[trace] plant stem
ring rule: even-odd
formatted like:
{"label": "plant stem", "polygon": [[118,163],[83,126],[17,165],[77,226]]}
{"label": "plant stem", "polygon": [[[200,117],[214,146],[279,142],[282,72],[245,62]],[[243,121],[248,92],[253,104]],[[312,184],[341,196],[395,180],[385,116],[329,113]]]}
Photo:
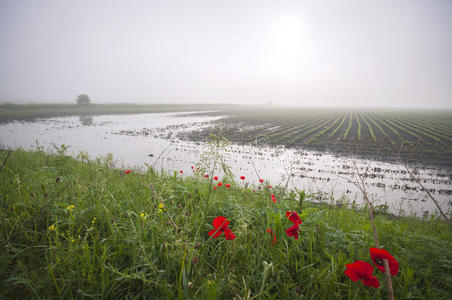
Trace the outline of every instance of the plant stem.
{"label": "plant stem", "polygon": [[[355,161],[353,161],[353,164],[360,182],[357,185],[363,194],[365,200],[368,208],[371,221],[373,229],[374,237],[375,244],[377,248],[381,248],[379,243],[377,230],[373,213],[373,207],[368,197],[364,179],[360,173]],[[384,259],[385,272],[387,285],[388,295],[388,300],[393,300],[394,296],[392,284],[392,279],[390,273],[388,260]]]}

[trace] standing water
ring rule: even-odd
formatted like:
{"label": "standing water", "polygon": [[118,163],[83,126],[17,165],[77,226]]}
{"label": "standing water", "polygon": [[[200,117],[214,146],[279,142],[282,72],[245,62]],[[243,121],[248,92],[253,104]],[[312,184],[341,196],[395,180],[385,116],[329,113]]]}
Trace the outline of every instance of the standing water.
{"label": "standing water", "polygon": [[[113,154],[118,167],[131,166],[141,167],[150,165],[160,170],[173,171],[183,170],[184,174],[190,174],[192,165],[198,162],[206,147],[205,143],[178,140],[176,136],[178,132],[198,130],[211,124],[209,123],[222,117],[191,116],[189,112],[182,113],[163,113],[128,115],[109,115],[89,117],[63,117],[39,120],[31,122],[12,122],[0,125],[0,142],[3,147],[33,149],[37,143],[47,149],[63,145],[69,146],[69,153],[75,157],[80,151],[87,152],[91,157],[104,156],[109,153]],[[245,176],[245,181],[252,189],[259,190],[259,177],[275,187],[304,189],[314,200],[337,204],[363,204],[362,194],[353,183],[358,180],[354,175],[357,171],[365,177],[367,191],[375,206],[398,215],[417,215],[438,214],[437,209],[427,195],[410,177],[403,165],[365,159],[352,159],[347,157],[310,151],[273,147],[230,145],[222,152],[235,177]],[[423,184],[435,197],[444,211],[449,212],[452,207],[452,189],[451,170],[436,168],[426,168],[419,166],[415,171]]]}

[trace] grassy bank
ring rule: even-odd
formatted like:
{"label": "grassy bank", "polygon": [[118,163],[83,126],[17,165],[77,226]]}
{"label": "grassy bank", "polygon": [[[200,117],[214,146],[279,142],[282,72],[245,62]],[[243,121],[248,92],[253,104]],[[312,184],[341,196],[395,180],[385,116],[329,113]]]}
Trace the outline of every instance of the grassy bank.
{"label": "grassy bank", "polygon": [[[298,202],[295,195],[281,199],[278,189],[256,189],[256,193],[227,178],[221,179],[232,184],[230,190],[223,185],[213,190],[209,179],[198,176],[183,176],[179,173],[159,174],[150,169],[140,173],[133,170],[130,174],[112,167],[111,158],[77,161],[61,153],[47,154],[39,150],[33,152],[13,151],[7,159],[7,151],[0,151],[0,164],[5,163],[0,171],[0,298],[139,298],[162,299],[169,298],[216,299],[247,298],[276,299],[300,298],[313,299],[379,299],[387,296],[382,272],[373,271],[383,285],[377,289],[352,281],[344,275],[345,265],[360,260],[371,263],[369,249],[373,244],[371,224],[365,210],[322,206]],[[449,299],[452,292],[452,233],[445,223],[436,219],[424,220],[376,215],[376,222],[381,243],[400,263],[400,273],[392,278],[396,299]],[[213,219],[222,215],[230,220],[229,227],[237,238],[227,241],[223,235],[215,239],[209,237]],[[285,216],[287,210],[298,210],[303,222],[298,240],[287,236],[284,230],[292,225]],[[275,246],[266,228],[272,228],[277,238]],[[276,194],[278,203],[271,202],[271,193]]]}
{"label": "grassy bank", "polygon": [[15,120],[31,120],[41,118],[45,118],[63,116],[105,115],[108,114],[125,114],[148,113],[178,112],[191,111],[203,111],[225,109],[227,105],[221,104],[190,104],[186,105],[182,104],[155,104],[149,105],[127,104],[95,104],[87,105],[65,104],[26,104],[22,105],[14,104],[0,104],[0,122],[5,122]]}

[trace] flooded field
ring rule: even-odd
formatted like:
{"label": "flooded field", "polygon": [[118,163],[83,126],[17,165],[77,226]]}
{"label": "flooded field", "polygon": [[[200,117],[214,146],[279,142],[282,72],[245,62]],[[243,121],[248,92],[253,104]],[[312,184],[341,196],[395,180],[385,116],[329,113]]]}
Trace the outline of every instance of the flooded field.
{"label": "flooded field", "polygon": [[[191,166],[197,163],[206,148],[205,143],[180,140],[178,134],[186,135],[190,132],[203,130],[209,127],[213,121],[220,120],[222,116],[193,116],[188,112],[182,113],[164,113],[129,115],[114,115],[52,118],[39,120],[32,122],[12,122],[0,125],[0,142],[2,147],[33,149],[38,144],[51,151],[54,146],[67,145],[69,153],[76,157],[80,151],[87,152],[90,157],[103,156],[109,153],[113,154],[118,167],[134,166],[138,168],[150,165],[159,170],[174,171],[183,170],[183,177],[192,174]],[[287,149],[281,146],[268,146],[258,142],[250,145],[229,145],[223,154],[237,181],[240,176],[245,176],[246,180],[242,183],[259,192],[259,178],[263,178],[271,186],[292,189],[305,189],[312,200],[343,205],[363,205],[362,194],[353,183],[357,178],[353,175],[358,172],[364,175],[368,191],[376,207],[398,215],[415,215],[420,216],[438,213],[436,208],[426,194],[410,177],[403,166],[399,164],[371,160],[346,157],[327,153],[294,149]],[[436,197],[444,211],[449,212],[452,207],[452,170],[444,168],[427,168],[420,165],[413,168],[427,189]],[[356,162],[357,170],[352,162]]]}

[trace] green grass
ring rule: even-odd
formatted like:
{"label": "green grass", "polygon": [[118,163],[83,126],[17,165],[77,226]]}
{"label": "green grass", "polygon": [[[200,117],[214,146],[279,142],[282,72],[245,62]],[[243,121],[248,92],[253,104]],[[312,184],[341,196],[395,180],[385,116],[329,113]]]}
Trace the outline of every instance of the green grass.
{"label": "green grass", "polygon": [[6,103],[8,104],[0,104],[0,123],[15,120],[31,120],[39,118],[45,118],[63,116],[94,115],[121,114],[154,113],[173,112],[196,111],[210,111],[231,108],[231,105],[219,104],[151,104],[141,105],[128,103],[79,105],[73,104],[30,104],[20,105]]}
{"label": "green grass", "polygon": [[[282,199],[279,189],[253,192],[227,178],[233,185],[229,191],[223,187],[213,191],[208,180],[195,176],[182,178],[179,173],[160,174],[151,169],[134,171],[125,176],[124,171],[112,168],[112,157],[90,160],[82,156],[83,162],[66,156],[61,148],[56,154],[47,154],[39,149],[33,152],[13,151],[0,173],[0,299],[67,298],[229,299],[249,296],[261,299],[307,298],[312,299],[378,299],[387,298],[383,274],[374,272],[383,285],[377,290],[352,281],[344,275],[345,265],[356,260],[371,262],[368,248],[374,246],[371,225],[365,210],[315,204],[308,202],[300,203],[293,193]],[[383,214],[376,214],[376,221],[381,244],[400,262],[400,273],[392,279],[396,299],[449,299],[452,292],[452,232],[442,221],[435,219],[398,218]],[[237,240],[225,240],[224,235],[211,240],[207,234],[212,228],[212,220],[219,215],[227,217]],[[293,209],[301,212],[302,223],[299,241],[288,237],[283,231],[291,225],[284,213]],[[270,235],[265,231],[270,227],[277,233],[277,244],[272,247]],[[163,203],[178,229],[173,225],[166,213],[158,211],[158,203]],[[279,202],[275,205],[270,199],[270,193],[275,193]],[[0,151],[0,164],[5,161],[7,151]],[[154,187],[156,194],[150,193],[149,184]],[[54,224],[55,232],[49,229]]]}

